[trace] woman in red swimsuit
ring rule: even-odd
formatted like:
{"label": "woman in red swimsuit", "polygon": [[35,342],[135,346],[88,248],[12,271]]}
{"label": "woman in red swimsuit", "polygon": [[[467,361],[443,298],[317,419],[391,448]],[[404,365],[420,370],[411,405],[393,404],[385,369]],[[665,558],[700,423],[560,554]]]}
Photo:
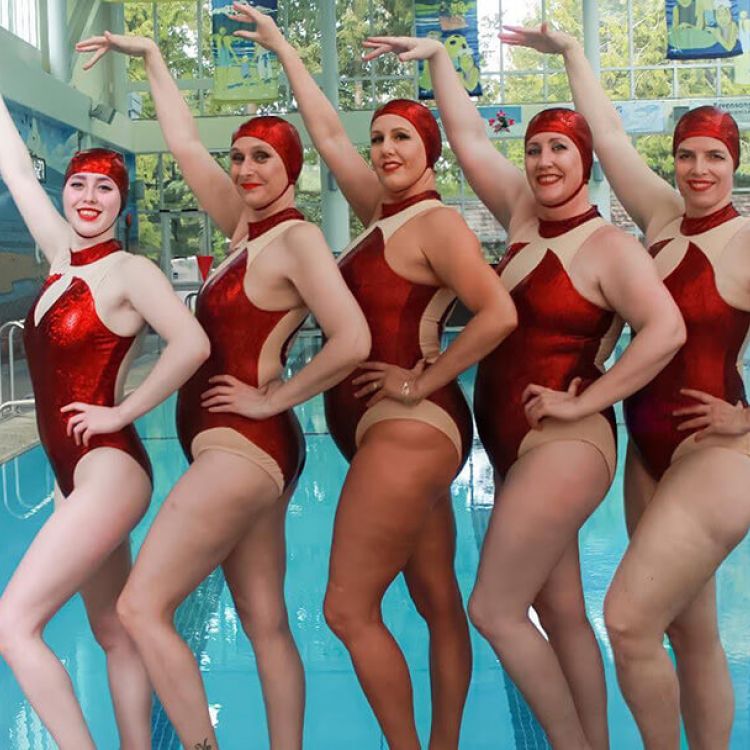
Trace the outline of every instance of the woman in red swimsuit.
{"label": "woman in red swimsuit", "polygon": [[[127,201],[128,175],[121,154],[100,148],[76,154],[66,171],[62,199],[65,218],[61,217],[36,179],[31,160],[6,108],[0,98],[0,172],[29,230],[50,264],[50,274],[25,320],[24,339],[35,396],[39,437],[56,476],[55,511],[33,541],[0,597],[0,653],[10,666],[32,706],[62,750],[94,750],[94,744],[63,665],[42,639],[45,624],[76,591],[82,594],[93,633],[106,652],[109,680],[122,749],[145,750],[151,747],[150,728],[151,685],[135,647],[117,618],[115,605],[130,570],[129,533],[145,512],[151,495],[151,467],[132,423],[175,391],[208,355],[208,340],[194,319],[174,294],[168,281],[150,261],[124,252],[115,238],[115,224]],[[127,371],[147,322],[167,341],[167,347],[144,382],[123,401],[123,388]]]}
{"label": "woman in red swimsuit", "polygon": [[[442,120],[457,159],[474,190],[509,233],[507,252],[497,270],[518,309],[519,328],[479,364],[475,393],[475,412],[480,435],[496,471],[496,497],[469,609],[472,621],[488,640],[536,714],[553,747],[562,750],[608,748],[605,680],[600,652],[586,615],[579,568],[578,531],[603,498],[613,480],[616,458],[613,404],[649,381],[673,356],[685,333],[675,305],[659,281],[650,258],[634,240],[605,222],[589,202],[587,186],[593,162],[591,132],[580,113],[558,108],[542,111],[529,122],[525,137],[525,176],[498,152],[486,135],[485,125],[462,86],[443,45],[433,40],[379,37],[367,41],[371,58],[392,50],[402,59],[427,59]],[[618,362],[605,374],[603,366],[619,334],[623,317],[639,334]],[[549,639],[541,635],[527,613],[533,606]]]}
{"label": "woman in red swimsuit", "polygon": [[[679,748],[681,711],[690,748],[728,748],[733,718],[733,693],[726,658],[719,639],[714,573],[731,549],[743,539],[750,524],[747,490],[750,479],[750,421],[739,369],[750,324],[750,260],[747,253],[750,225],[732,206],[733,174],[740,162],[739,133],[732,116],[713,107],[701,107],[684,115],[674,132],[675,180],[679,193],[654,173],[637,153],[576,39],[543,27],[537,30],[510,27],[503,40],[563,55],[576,105],[591,122],[596,150],[613,189],[646,238],[661,277],[687,322],[687,341],[670,364],[625,403],[630,440],[626,462],[625,505],[631,543],[616,574],[605,604],[605,617],[615,656],[620,686],[639,727],[646,749]],[[666,632],[677,659],[677,671],[662,644]]]}
{"label": "woman in red swimsuit", "polygon": [[[359,155],[331,105],[269,17],[247,6],[235,4],[241,19],[256,24],[256,31],[237,31],[277,53],[288,77],[308,131],[353,209],[368,229],[345,250],[339,267],[369,321],[373,342],[371,359],[356,378],[346,380],[326,395],[329,431],[351,463],[337,509],[325,609],[327,621],[349,651],[362,686],[392,750],[415,750],[420,747],[414,716],[410,675],[404,657],[381,617],[381,599],[395,577],[403,573],[413,599],[429,628],[432,699],[431,749],[456,750],[471,668],[471,652],[466,618],[454,571],[455,533],[450,486],[468,454],[472,433],[470,414],[455,377],[491,350],[516,324],[511,300],[483,259],[478,242],[458,213],[440,203],[433,168],[441,152],[440,133],[433,115],[421,104],[400,99],[376,110],[370,126],[372,168]],[[439,352],[443,324],[457,296],[475,315],[461,333],[443,353]]]}
{"label": "woman in red swimsuit", "polygon": [[[295,207],[295,185],[303,164],[302,144],[294,127],[279,117],[257,117],[244,124],[233,134],[227,175],[202,144],[192,117],[153,40],[107,34],[78,44],[79,51],[95,51],[88,68],[110,49],[144,58],[160,124],[169,147],[202,207],[231,241],[231,253],[202,288],[195,313],[209,335],[212,356],[180,391],[177,412],[178,436],[192,464],[168,496],[149,533],[119,604],[120,615],[138,646],[159,697],[185,748],[218,747],[198,664],[172,624],[176,607],[217,565],[221,565],[244,628],[254,648],[265,703],[271,748],[301,749],[305,692],[302,664],[289,627],[284,595],[286,510],[304,463],[305,443],[292,407],[335,385],[369,354],[371,340],[365,319],[342,278],[319,229],[306,221]],[[287,349],[310,311],[327,337],[323,349],[287,382],[281,380]]]}

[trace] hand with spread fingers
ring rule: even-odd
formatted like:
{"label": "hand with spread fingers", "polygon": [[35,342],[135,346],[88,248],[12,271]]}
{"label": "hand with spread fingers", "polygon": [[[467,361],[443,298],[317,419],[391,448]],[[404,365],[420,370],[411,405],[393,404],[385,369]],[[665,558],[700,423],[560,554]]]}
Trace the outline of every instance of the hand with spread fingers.
{"label": "hand with spread fingers", "polygon": [[366,362],[360,365],[359,369],[367,371],[352,380],[352,385],[362,385],[354,394],[356,398],[372,397],[366,403],[368,408],[386,398],[392,399],[407,405],[415,405],[424,397],[419,390],[418,380],[425,368],[425,360],[419,360],[411,370],[380,362]]}
{"label": "hand with spread fingers", "polygon": [[287,44],[286,40],[271,16],[245,3],[233,2],[234,14],[227,14],[230,19],[242,23],[255,24],[255,30],[248,30],[242,29],[234,31],[234,36],[250,40],[273,52],[277,51],[281,45]]}
{"label": "hand with spread fingers", "polygon": [[571,381],[567,391],[559,391],[535,384],[528,385],[522,395],[526,417],[532,429],[542,429],[541,420],[546,417],[551,417],[565,421],[576,421],[584,416],[578,395],[578,390],[581,383],[581,378],[577,377]]}
{"label": "hand with spread fingers", "polygon": [[503,43],[513,46],[525,46],[547,54],[562,54],[567,50],[578,44],[577,40],[569,34],[555,30],[546,23],[542,23],[537,29],[514,25],[503,25],[503,30],[498,36]]}
{"label": "hand with spread fingers", "polygon": [[77,53],[94,52],[92,56],[83,66],[83,70],[89,70],[106,54],[111,50],[123,53],[133,57],[145,57],[151,51],[157,49],[154,40],[145,37],[130,35],[120,35],[105,31],[103,36],[95,36],[79,41],[75,47]]}
{"label": "hand with spread fingers", "polygon": [[388,53],[394,53],[402,63],[414,60],[427,60],[437,52],[445,49],[443,44],[438,40],[426,38],[382,36],[372,36],[363,42],[363,46],[372,50],[363,56],[363,61],[369,61]]}
{"label": "hand with spread fingers", "polygon": [[69,419],[67,423],[67,435],[75,440],[76,445],[88,446],[91,437],[96,435],[114,433],[126,426],[127,422],[122,416],[119,406],[109,407],[78,402],[73,402],[62,407],[60,411],[64,413],[75,412]]}
{"label": "hand with spread fingers", "polygon": [[672,412],[674,417],[693,417],[680,423],[676,429],[682,431],[700,429],[695,434],[695,440],[699,441],[711,434],[729,436],[740,436],[750,432],[750,420],[747,409],[739,401],[734,405],[702,391],[690,389],[681,389],[680,393],[698,401],[695,405],[678,409]]}
{"label": "hand with spread fingers", "polygon": [[250,419],[260,420],[268,418],[284,411],[285,407],[279,405],[271,399],[284,382],[280,380],[274,380],[259,388],[252,387],[231,375],[225,374],[212,377],[208,380],[214,386],[203,393],[201,406],[211,412],[226,412],[235,413]]}

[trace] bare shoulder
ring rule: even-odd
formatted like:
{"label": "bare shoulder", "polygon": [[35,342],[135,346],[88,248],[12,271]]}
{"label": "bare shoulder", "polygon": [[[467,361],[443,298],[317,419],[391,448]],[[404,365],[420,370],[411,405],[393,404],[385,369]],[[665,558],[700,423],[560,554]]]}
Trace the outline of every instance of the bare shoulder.
{"label": "bare shoulder", "polygon": [[464,218],[458,210],[449,206],[437,206],[418,215],[420,238],[424,244],[444,244],[448,241],[452,241],[458,238],[464,238],[468,235],[473,235]]}
{"label": "bare shoulder", "polygon": [[644,247],[635,237],[610,223],[606,223],[592,234],[586,241],[582,249],[586,262],[591,263],[601,268],[617,268],[622,269],[628,265],[650,260],[650,256]]}
{"label": "bare shoulder", "polygon": [[312,248],[317,248],[321,246],[327,251],[328,250],[323,233],[318,226],[308,221],[300,221],[293,224],[283,232],[279,239],[287,251],[293,254],[304,253],[309,253]]}

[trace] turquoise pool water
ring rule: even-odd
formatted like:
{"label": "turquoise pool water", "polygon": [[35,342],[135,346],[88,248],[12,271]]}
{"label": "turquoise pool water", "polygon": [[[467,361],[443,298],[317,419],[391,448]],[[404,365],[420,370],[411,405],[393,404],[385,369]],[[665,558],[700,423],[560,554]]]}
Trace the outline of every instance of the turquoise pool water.
{"label": "turquoise pool water", "polygon": [[[293,630],[306,667],[308,694],[305,747],[309,750],[380,750],[386,746],[355,678],[346,651],[326,627],[321,610],[334,511],[346,466],[325,430],[321,399],[315,399],[298,411],[309,442],[307,466],[289,510],[287,598]],[[178,612],[178,624],[193,648],[202,667],[223,750],[262,750],[268,747],[262,701],[252,652],[242,632],[221,577],[214,573]],[[548,747],[542,733],[486,643],[473,632],[474,670],[466,711],[461,744],[462,750],[536,750]],[[641,743],[618,690],[602,617],[602,605],[606,588],[626,543],[621,507],[621,465],[612,491],[581,532],[582,567],[588,608],[605,658],[610,698],[612,750],[635,750]],[[80,599],[76,597],[51,621],[45,637],[70,672],[99,749],[112,750],[118,746],[107,692],[104,660],[89,631]],[[0,467],[3,505],[0,509],[0,589],[4,586],[28,544],[52,508],[45,501],[52,489],[52,476],[40,447]],[[750,542],[746,540],[722,567],[718,586],[722,635],[728,654],[738,702],[731,750],[750,749],[750,628],[746,627],[750,603]],[[492,497],[492,474],[481,446],[475,444],[470,460],[454,486],[453,497],[458,529],[457,573],[465,597],[470,593]],[[429,701],[426,629],[411,604],[401,579],[389,591],[384,608],[385,616],[407,656],[414,676],[417,717],[423,738],[428,736]],[[137,548],[167,492],[186,466],[174,432],[172,401],[146,416],[138,425],[156,469],[154,500],[147,516],[132,537]],[[0,750],[52,750],[55,746],[24,699],[5,663],[0,659]],[[179,750],[179,744],[158,704],[153,711],[154,749]]]}

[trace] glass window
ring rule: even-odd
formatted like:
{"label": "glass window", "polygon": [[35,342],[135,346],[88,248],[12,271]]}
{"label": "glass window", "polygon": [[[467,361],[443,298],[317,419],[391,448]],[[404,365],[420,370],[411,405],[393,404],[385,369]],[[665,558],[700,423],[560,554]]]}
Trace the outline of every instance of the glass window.
{"label": "glass window", "polygon": [[34,46],[39,47],[38,7],[37,0],[0,0],[0,25]]}

